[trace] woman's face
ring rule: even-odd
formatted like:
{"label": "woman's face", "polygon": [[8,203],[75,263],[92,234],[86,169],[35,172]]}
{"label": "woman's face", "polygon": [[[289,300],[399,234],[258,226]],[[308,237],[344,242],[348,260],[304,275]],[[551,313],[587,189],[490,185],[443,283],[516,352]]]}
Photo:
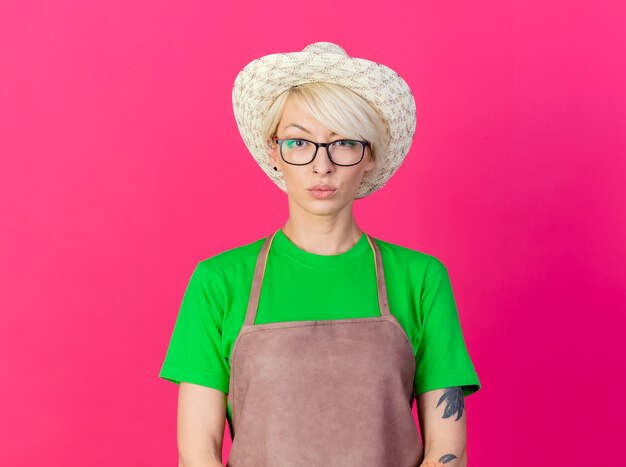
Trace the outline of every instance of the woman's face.
{"label": "woman's face", "polygon": [[[271,164],[282,172],[287,190],[291,210],[295,208],[317,215],[332,215],[351,208],[358,188],[365,173],[375,169],[375,164],[371,157],[369,146],[365,148],[365,155],[359,164],[352,166],[338,166],[331,163],[325,148],[320,147],[313,161],[309,164],[300,166],[288,164],[281,158],[278,145],[275,141],[270,151]],[[339,135],[334,133],[309,114],[298,100],[289,97],[285,105],[276,133],[278,139],[301,138],[316,142],[323,143],[349,138],[349,135]]]}

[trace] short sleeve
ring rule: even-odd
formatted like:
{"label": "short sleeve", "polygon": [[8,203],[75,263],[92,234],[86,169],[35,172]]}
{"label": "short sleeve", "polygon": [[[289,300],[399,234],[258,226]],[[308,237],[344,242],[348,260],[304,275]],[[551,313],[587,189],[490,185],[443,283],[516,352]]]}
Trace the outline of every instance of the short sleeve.
{"label": "short sleeve", "polygon": [[228,394],[229,380],[229,367],[227,362],[221,354],[222,314],[215,304],[216,298],[215,284],[210,283],[211,279],[206,266],[200,261],[193,272],[186,288],[159,377],[177,384],[181,382],[188,382],[214,388]]}
{"label": "short sleeve", "polygon": [[480,389],[480,382],[467,350],[460,324],[459,317],[447,269],[442,264],[441,268],[427,277],[420,296],[421,318],[421,325],[422,333],[416,350],[415,395],[436,389],[458,386],[462,387],[465,396],[472,394]]}

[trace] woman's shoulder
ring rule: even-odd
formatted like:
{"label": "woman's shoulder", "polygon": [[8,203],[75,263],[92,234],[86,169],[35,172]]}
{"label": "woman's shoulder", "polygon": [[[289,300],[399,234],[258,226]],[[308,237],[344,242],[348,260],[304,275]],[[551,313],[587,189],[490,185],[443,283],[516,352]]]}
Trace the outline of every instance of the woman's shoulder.
{"label": "woman's shoulder", "polygon": [[228,248],[203,259],[198,262],[197,268],[208,274],[215,273],[233,273],[237,271],[252,269],[256,263],[256,259],[264,241],[265,237],[237,246]]}
{"label": "woman's shoulder", "polygon": [[401,245],[377,238],[374,239],[379,246],[384,263],[401,268],[405,268],[414,273],[418,273],[427,276],[446,269],[445,265],[440,258],[431,253],[428,253],[422,250]]}

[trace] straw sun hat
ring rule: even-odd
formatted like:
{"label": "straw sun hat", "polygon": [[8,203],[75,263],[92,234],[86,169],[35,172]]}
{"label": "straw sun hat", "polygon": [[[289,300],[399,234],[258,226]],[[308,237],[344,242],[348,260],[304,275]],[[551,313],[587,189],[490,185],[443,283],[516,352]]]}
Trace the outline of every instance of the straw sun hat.
{"label": "straw sun hat", "polygon": [[400,166],[410,147],[415,130],[416,114],[414,98],[408,85],[396,72],[381,64],[364,59],[351,57],[338,45],[327,42],[317,42],[306,47],[300,52],[270,54],[250,62],[236,77],[232,94],[234,113],[241,136],[254,158],[267,175],[285,192],[286,188],[281,172],[273,170],[262,135],[262,126],[269,107],[279,94],[294,86],[311,82],[323,82],[336,84],[348,88],[368,101],[383,118],[387,126],[389,141],[387,155],[379,170],[364,178],[356,194],[356,198],[361,198],[382,187]]}

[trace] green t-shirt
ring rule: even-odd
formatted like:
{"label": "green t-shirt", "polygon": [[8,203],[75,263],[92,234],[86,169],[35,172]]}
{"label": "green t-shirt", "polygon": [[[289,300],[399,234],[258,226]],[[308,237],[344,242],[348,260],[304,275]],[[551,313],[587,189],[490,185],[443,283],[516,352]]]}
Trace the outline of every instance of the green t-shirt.
{"label": "green t-shirt", "polygon": [[[228,394],[231,350],[244,321],[257,257],[263,243],[263,238],[252,243],[228,250],[198,263],[187,286],[159,377],[177,383],[183,381],[214,388]],[[426,391],[455,386],[462,386],[466,397],[480,389],[480,383],[466,347],[447,270],[443,264],[434,256],[375,239],[381,251],[388,295],[389,308],[405,331],[412,345],[416,362],[414,385],[416,396]],[[374,254],[365,235],[348,251],[335,255],[318,255],[301,250],[281,230],[277,232],[268,255],[255,324],[287,321],[326,320],[380,316],[377,294]],[[227,416],[231,421],[232,413],[228,403]]]}

